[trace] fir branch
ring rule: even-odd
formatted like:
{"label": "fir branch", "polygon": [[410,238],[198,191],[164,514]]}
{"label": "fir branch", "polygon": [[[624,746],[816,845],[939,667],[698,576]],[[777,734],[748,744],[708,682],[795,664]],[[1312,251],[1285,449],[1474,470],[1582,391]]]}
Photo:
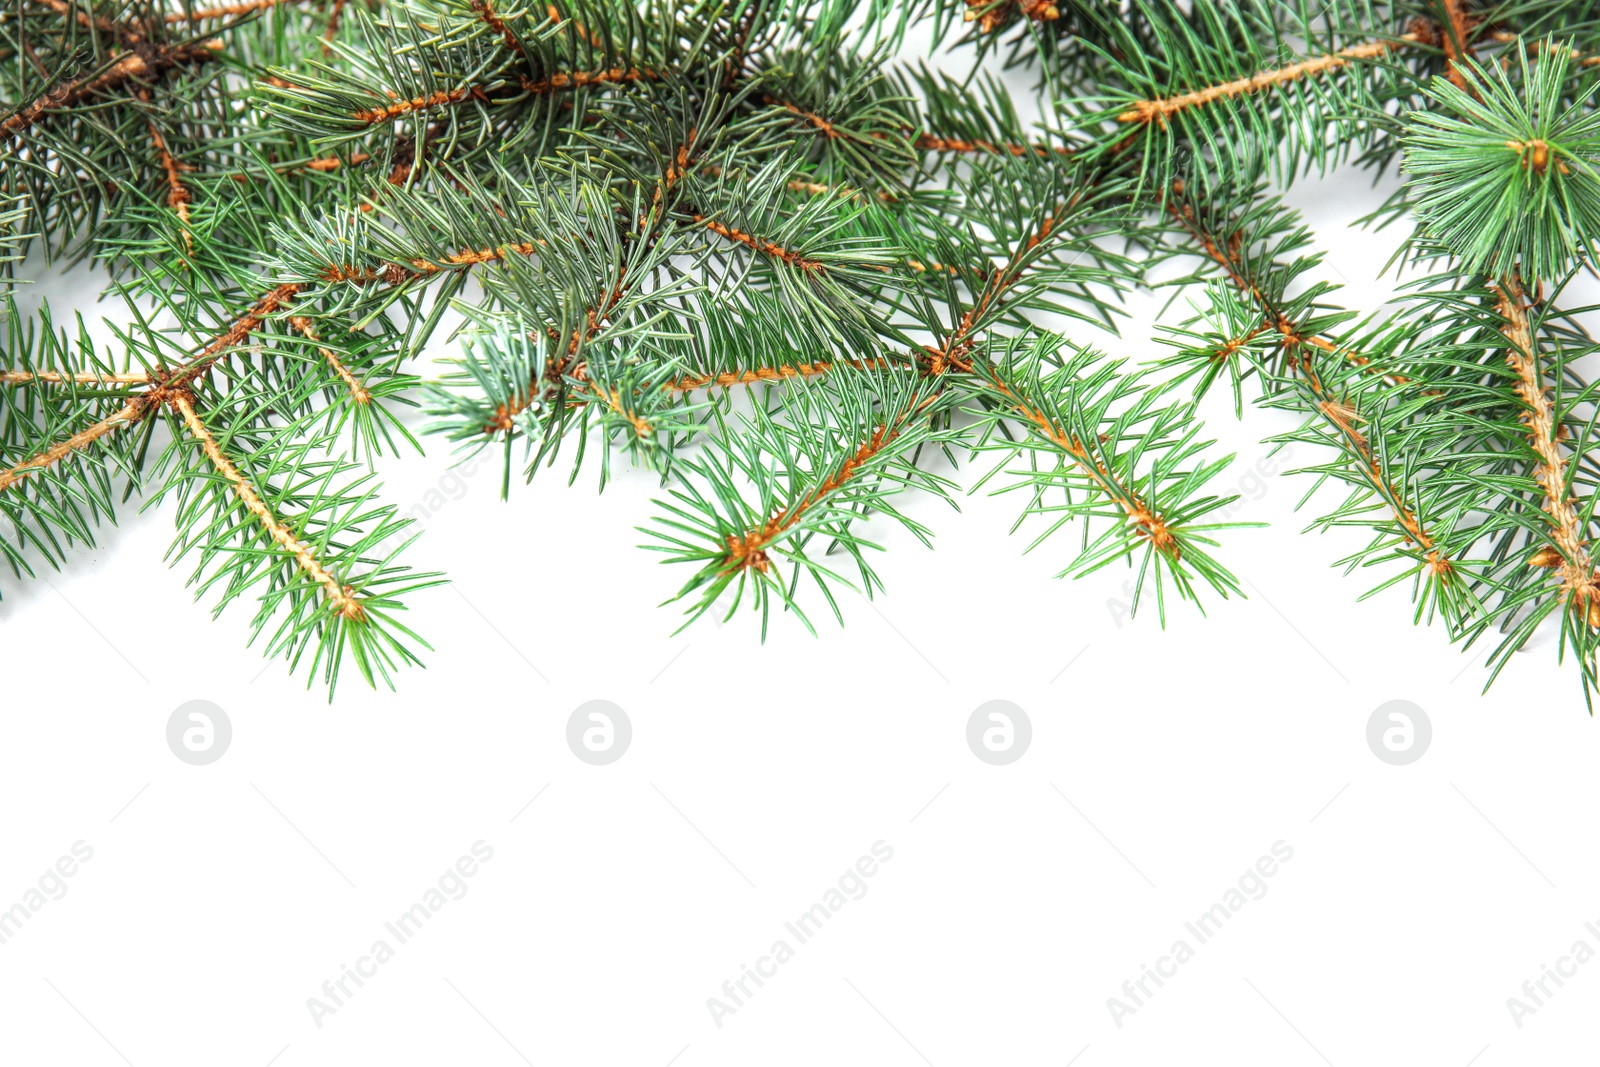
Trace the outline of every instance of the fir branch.
{"label": "fir branch", "polygon": [[1126,484],[1104,463],[1092,456],[1087,445],[1075,437],[1039,403],[1019,393],[1017,383],[1009,381],[995,364],[984,364],[977,373],[1030,428],[1063,455],[1069,458],[1092,484],[1122,509],[1139,536],[1147,541],[1159,552],[1176,563],[1182,557],[1181,547],[1167,522],[1154,512],[1149,504],[1137,491]]}
{"label": "fir branch", "polygon": [[229,485],[243,507],[265,530],[273,542],[294,559],[306,576],[323,590],[329,609],[341,618],[352,621],[364,621],[366,616],[362,601],[352,586],[342,583],[322,565],[312,547],[303,542],[265,503],[227,455],[195,411],[191,395],[179,389],[169,395],[168,401],[179,413],[186,428],[200,446],[220,477]]}
{"label": "fir branch", "polygon": [[[192,254],[193,246],[189,205],[192,201],[192,194],[181,175],[186,166],[178,161],[170,152],[163,135],[152,118],[146,118],[153,146],[156,150],[160,164],[165,175],[168,189],[165,200],[169,208],[173,210],[181,222],[183,239],[186,251]],[[151,100],[148,90],[140,89],[137,95],[147,107]]]}
{"label": "fir branch", "polygon": [[119,20],[95,15],[85,8],[67,0],[37,0],[42,4],[64,17],[69,17],[85,28],[112,37],[126,47],[132,48],[143,43],[147,36],[146,30],[138,20]]}
{"label": "fir branch", "polygon": [[[1180,231],[1197,244],[1211,261],[1220,266],[1233,284],[1259,306],[1265,324],[1278,333],[1286,358],[1282,372],[1306,395],[1308,412],[1324,423],[1345,452],[1360,478],[1383,502],[1398,527],[1425,557],[1431,574],[1442,580],[1451,580],[1458,567],[1407,501],[1405,494],[1390,481],[1381,458],[1357,426],[1358,413],[1332,389],[1310,352],[1319,351],[1337,361],[1347,361],[1366,372],[1372,369],[1367,358],[1288,315],[1268,288],[1255,263],[1246,258],[1242,234],[1221,234],[1212,229],[1192,204],[1179,199],[1186,191],[1179,186],[1165,206]],[[1392,375],[1404,383],[1404,375]]]}
{"label": "fir branch", "polygon": [[453,106],[472,98],[488,102],[489,98],[482,85],[465,85],[452,90],[439,90],[428,96],[420,96],[409,99],[397,99],[385,106],[358,110],[351,116],[359,125],[374,126],[391,122],[396,119],[419,112]]}
{"label": "fir branch", "polygon": [[708,230],[730,241],[745,245],[788,265],[806,271],[826,271],[826,264],[820,260],[810,258],[799,252],[771,241],[760,238],[694,212],[690,217]]}
{"label": "fir branch", "polygon": [[[1575,365],[1598,347],[1554,297],[1600,233],[1600,150],[1591,108],[1600,23],[1571,5],[1479,7],[1462,0],[1394,5],[1131,0],[1118,6],[1026,0],[922,0],[861,10],[890,43],[915,21],[1040,75],[1039,120],[1024,120],[1004,83],[910,65],[846,27],[851,3],[559,2],[523,10],[488,0],[385,0],[383,11],[260,0],[178,9],[40,0],[0,26],[11,67],[0,123],[0,179],[27,215],[6,211],[0,271],[8,272],[35,228],[47,253],[91,257],[129,300],[135,326],[113,327],[128,357],[99,359],[86,335],[31,335],[12,307],[0,387],[0,553],[20,575],[38,553],[54,565],[115,511],[114,476],[142,491],[158,413],[173,433],[155,468],[155,500],[178,497],[178,554],[199,551],[195,581],[224,604],[253,591],[269,654],[312,659],[330,685],[351,657],[369,681],[413,658],[396,597],[433,581],[391,563],[406,524],[375,500],[370,455],[408,430],[389,410],[416,381],[399,370],[459,311],[463,351],[429,395],[437,432],[469,451],[524,448],[529,478],[565,445],[598,459],[603,487],[615,456],[660,474],[665,491],[652,545],[693,570],[681,591],[692,619],[730,590],[805,618],[798,584],[813,581],[838,617],[837,584],[876,593],[869,532],[886,519],[927,543],[931,531],[899,501],[908,490],[950,502],[954,486],[928,459],[998,456],[976,486],[1021,493],[1039,545],[1070,521],[1085,532],[1063,575],[1120,563],[1187,600],[1239,586],[1210,553],[1227,498],[1206,489],[1229,460],[1212,456],[1187,388],[1254,376],[1266,403],[1304,416],[1283,439],[1334,446],[1311,471],[1350,495],[1313,527],[1359,526],[1373,541],[1344,560],[1351,568],[1400,560],[1419,604],[1467,642],[1499,624],[1496,670],[1553,613],[1600,685],[1600,576],[1594,572],[1594,396]],[[1384,209],[1422,222],[1405,254],[1450,264],[1380,323],[1328,304],[1308,234],[1260,185],[1352,159],[1380,169],[1404,151],[1409,184]],[[1169,330],[1178,375],[1157,377],[1038,328],[1040,313],[1115,327],[1121,293],[1176,250],[1176,234],[1219,278],[1191,321]]]}
{"label": "fir branch", "polygon": [[1142,126],[1154,123],[1165,126],[1169,118],[1185,110],[1204,107],[1219,100],[1274,89],[1289,83],[1340,69],[1354,62],[1379,59],[1392,51],[1416,43],[1433,44],[1433,34],[1414,30],[1394,40],[1376,40],[1223,83],[1212,85],[1171,97],[1139,100],[1116,117],[1118,122]]}
{"label": "fir branch", "polygon": [[126,52],[95,72],[75,79],[58,82],[23,107],[11,109],[0,121],[0,138],[16,137],[54,113],[62,112],[88,102],[100,94],[130,81],[155,78],[178,66],[210,62],[221,45],[218,41],[161,45],[148,55],[143,50]]}
{"label": "fir branch", "polygon": [[[1600,629],[1600,578],[1590,555],[1586,521],[1580,518],[1582,509],[1573,497],[1566,454],[1559,439],[1560,424],[1547,392],[1548,388],[1529,321],[1528,299],[1519,280],[1514,277],[1500,281],[1498,310],[1505,321],[1502,331],[1507,343],[1507,361],[1517,376],[1516,394],[1527,409],[1522,417],[1532,450],[1539,459],[1532,475],[1544,494],[1543,509],[1550,517],[1552,543],[1559,554],[1556,571],[1564,596],[1573,609],[1591,628]],[[1555,561],[1535,553],[1533,565],[1552,565]]]}
{"label": "fir branch", "polygon": [[1500,277],[1516,271],[1531,285],[1560,280],[1574,261],[1588,261],[1600,229],[1600,113],[1592,107],[1600,86],[1593,78],[1569,89],[1573,60],[1566,48],[1546,48],[1530,61],[1527,50],[1517,50],[1514,62],[1486,68],[1466,59],[1461,70],[1468,89],[1437,81],[1428,94],[1443,107],[1410,115],[1405,134],[1406,169],[1422,231],[1460,257],[1466,269]]}
{"label": "fir branch", "polygon": [[954,136],[945,136],[934,133],[920,133],[912,143],[917,149],[928,152],[962,154],[982,153],[996,155],[1026,156],[1030,155],[1047,156],[1053,153],[1065,156],[1072,155],[1075,150],[1069,146],[1051,145],[1039,143],[998,143],[983,139],[970,139]]}
{"label": "fir branch", "polygon": [[111,386],[148,383],[150,379],[148,372],[106,373],[69,373],[57,371],[29,370],[0,371],[0,385],[58,385]]}
{"label": "fir branch", "polygon": [[211,367],[217,357],[239,346],[253,333],[263,326],[267,318],[289,305],[301,291],[301,286],[291,281],[277,285],[266,291],[245,314],[236,319],[228,328],[205,345],[197,357],[180,371],[162,382],[162,388],[176,389],[188,386]]}
{"label": "fir branch", "polygon": [[1193,200],[1185,198],[1189,192],[1182,181],[1175,183],[1163,206],[1166,213],[1184,234],[1194,242],[1211,262],[1221,267],[1232,283],[1259,306],[1265,319],[1261,328],[1252,331],[1229,350],[1229,354],[1245,346],[1265,329],[1276,331],[1285,349],[1308,345],[1339,357],[1361,368],[1372,370],[1393,384],[1402,385],[1411,382],[1407,376],[1392,369],[1375,370],[1367,356],[1305,327],[1285,314],[1277,299],[1264,290],[1252,266],[1242,256],[1241,234],[1237,231],[1225,237],[1209,229],[1196,214]]}
{"label": "fir branch", "polygon": [[149,396],[136,396],[112,414],[44,451],[6,470],[0,470],[0,493],[21,484],[32,475],[57,464],[70,456],[85,450],[98,441],[128,425],[139,422],[150,412],[152,405]]}
{"label": "fir branch", "polygon": [[891,412],[885,421],[875,426],[855,450],[793,504],[779,508],[759,527],[728,534],[726,538],[727,554],[719,577],[753,569],[765,575],[772,563],[767,551],[779,540],[797,529],[808,517],[809,513],[873,469],[873,465],[892,452],[893,446],[911,424],[937,403],[941,390],[936,388],[907,394],[907,401]]}
{"label": "fir branch", "polygon": [[[541,396],[537,389],[540,379],[557,380],[574,366],[580,350],[599,336],[607,321],[629,291],[622,281],[626,270],[619,272],[617,284],[611,287],[583,312],[581,325],[570,332],[560,353],[543,368],[539,378],[532,379],[509,400],[498,404],[491,419],[483,425],[482,432],[488,434],[514,431],[518,417],[534,403],[549,398],[548,394]],[[609,393],[605,398],[613,410],[620,410],[618,396]],[[560,343],[561,335],[555,332],[551,338]]]}
{"label": "fir branch", "polygon": [[[470,0],[469,6],[500,38],[507,49],[518,54],[525,54],[526,50],[522,43],[501,17],[490,0]],[[558,21],[552,13],[552,21]]]}
{"label": "fir branch", "polygon": [[[365,405],[370,404],[372,399],[371,394],[345,365],[338,355],[329,349],[319,345],[318,351],[348,389],[351,398],[356,404]],[[318,339],[315,329],[310,320],[302,316],[293,316],[290,321],[292,326],[315,344]]]}
{"label": "fir branch", "polygon": [[659,79],[663,76],[658,72],[646,69],[613,67],[615,68],[588,71],[582,70],[551,73],[539,79],[523,79],[518,83],[524,91],[536,94],[547,94],[603,86],[617,86],[645,80]]}
{"label": "fir branch", "polygon": [[771,563],[767,550],[777,539],[790,532],[805,518],[808,511],[826,500],[828,496],[844,486],[895,441],[913,416],[923,410],[919,407],[901,411],[891,425],[875,427],[870,438],[836,470],[792,507],[781,508],[759,528],[727,535],[727,554],[724,568],[719,574],[739,573],[750,568],[766,575]]}
{"label": "fir branch", "polygon": [[814,363],[785,364],[718,373],[711,375],[690,375],[665,383],[662,388],[675,393],[683,393],[709,387],[729,388],[760,383],[773,384],[789,380],[819,377],[830,373],[843,365],[859,371],[876,371],[891,370],[897,365],[887,360],[874,357],[862,360],[850,360],[839,363],[821,361]]}
{"label": "fir branch", "polygon": [[[126,425],[138,422],[185,390],[208,371],[218,358],[237,346],[262,325],[266,317],[286,305],[298,290],[298,286],[290,284],[274,287],[248,312],[212,341],[192,360],[180,368],[153,376],[118,375],[129,384],[150,384],[151,388],[134,396],[120,410],[10,469],[0,473],[0,492],[21,483],[32,473],[59,463]],[[8,372],[2,384],[25,384],[52,379],[37,372]],[[79,375],[57,375],[53,381],[79,383]]]}
{"label": "fir branch", "polygon": [[[765,623],[775,602],[794,612],[807,628],[812,625],[793,595],[801,576],[811,577],[837,617],[841,614],[829,584],[848,580],[808,549],[815,536],[856,566],[868,594],[881,585],[866,560],[865,551],[875,547],[854,528],[867,511],[900,523],[925,543],[929,534],[921,523],[895,508],[894,497],[912,487],[947,496],[950,483],[917,467],[912,459],[920,447],[936,447],[953,436],[947,420],[934,417],[948,409],[948,395],[937,380],[841,368],[825,379],[793,382],[783,390],[781,410],[758,405],[734,427],[716,410],[708,455],[680,461],[681,485],[657,502],[666,512],[650,531],[670,560],[700,565],[678,596],[694,596],[687,613],[690,622],[709,611],[725,589],[735,590],[733,611],[749,590]],[[748,502],[738,482],[753,482],[755,499]]]}

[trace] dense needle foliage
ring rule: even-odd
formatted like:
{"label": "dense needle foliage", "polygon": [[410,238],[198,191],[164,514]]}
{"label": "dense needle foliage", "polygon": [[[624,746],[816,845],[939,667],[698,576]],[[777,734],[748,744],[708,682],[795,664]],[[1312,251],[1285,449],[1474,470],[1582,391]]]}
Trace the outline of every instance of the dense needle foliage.
{"label": "dense needle foliage", "polygon": [[[134,497],[175,502],[175,547],[216,610],[244,597],[265,648],[333,686],[343,665],[385,682],[424,645],[399,615],[411,593],[443,579],[407,567],[408,524],[376,489],[385,456],[420,445],[402,409],[420,405],[435,447],[503,453],[507,487],[559,462],[605,479],[617,459],[660,475],[647,542],[683,576],[678,597],[691,620],[713,610],[839,614],[838,589],[876,590],[874,531],[892,522],[927,540],[925,496],[954,498],[949,464],[975,464],[983,489],[1011,492],[1073,576],[1121,562],[1156,608],[1238,592],[1216,544],[1231,498],[1211,488],[1224,466],[1195,416],[1210,388],[1296,413],[1324,505],[1315,527],[1360,526],[1371,538],[1345,565],[1412,588],[1418,614],[1466,645],[1489,635],[1496,669],[1547,620],[1592,688],[1600,639],[1594,403],[1577,365],[1596,345],[1562,295],[1600,227],[1600,4],[1260,0],[568,0],[516,8],[485,0],[248,0],[207,8],[146,0],[20,0],[0,14],[0,225],[5,261],[91,262],[126,306],[111,349],[7,294],[0,372],[0,551],[18,576],[61,562]],[[1371,222],[1411,226],[1401,255],[1412,276],[1397,308],[1380,317],[1341,307],[1304,226],[1273,189],[1337,166],[1403,168],[1408,181]],[[1072,322],[1114,326],[1123,295],[1176,259],[1195,315],[1162,328],[1171,354],[1142,367],[1083,346]],[[433,381],[408,373],[430,339],[445,344],[454,362]],[[1036,98],[1019,105],[993,75],[1002,64],[1030,71]],[[942,50],[933,63],[905,44],[915,30]]]}

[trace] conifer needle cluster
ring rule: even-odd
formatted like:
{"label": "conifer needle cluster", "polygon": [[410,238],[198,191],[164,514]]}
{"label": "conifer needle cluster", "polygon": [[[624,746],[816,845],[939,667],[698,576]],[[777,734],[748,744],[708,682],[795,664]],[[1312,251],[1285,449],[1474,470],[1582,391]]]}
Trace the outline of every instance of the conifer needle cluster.
{"label": "conifer needle cluster", "polygon": [[[197,592],[217,610],[247,601],[253,638],[330,690],[347,665],[375,684],[426,648],[402,614],[412,594],[445,579],[405,563],[413,532],[378,488],[385,458],[412,447],[498,452],[506,489],[556,464],[606,480],[615,461],[659,475],[646,541],[680,575],[677,597],[690,621],[711,611],[841,615],[840,590],[879,591],[874,540],[889,523],[929,540],[927,497],[956,499],[950,465],[974,465],[979,488],[1010,494],[1069,575],[1131,565],[1139,601],[1202,601],[1239,592],[1226,558],[1225,466],[1195,413],[1210,389],[1292,413],[1299,428],[1272,439],[1314,445],[1315,528],[1358,527],[1369,539],[1342,564],[1412,591],[1416,613],[1465,646],[1486,640],[1495,672],[1547,622],[1592,690],[1600,641],[1594,389],[1578,368],[1596,344],[1563,294],[1600,234],[1600,4],[1258,0],[564,0],[520,7],[491,0],[21,0],[0,15],[0,257],[6,270],[88,262],[121,306],[109,348],[8,287],[0,300],[0,553],[19,577],[59,564],[128,506],[169,500]],[[1402,299],[1382,315],[1344,307],[1283,187],[1341,166],[1403,171],[1405,182],[1368,224],[1405,226]],[[1176,261],[1192,312],[1161,327],[1166,356],[1140,365],[1083,344],[1072,324],[1114,329],[1123,297]],[[1018,102],[994,73],[1003,65],[1031,72],[1032,98]],[[444,373],[414,374],[430,340],[453,353]],[[906,45],[914,33],[940,50],[935,62]]]}

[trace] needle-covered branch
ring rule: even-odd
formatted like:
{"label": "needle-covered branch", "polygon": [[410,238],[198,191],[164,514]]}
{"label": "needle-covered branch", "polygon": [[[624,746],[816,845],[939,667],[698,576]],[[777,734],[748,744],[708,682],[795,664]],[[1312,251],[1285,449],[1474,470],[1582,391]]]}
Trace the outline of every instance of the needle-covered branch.
{"label": "needle-covered branch", "polygon": [[[26,0],[0,23],[0,287],[39,259],[81,264],[121,306],[110,348],[24,304],[0,306],[0,550],[17,576],[66,561],[137,492],[171,507],[198,586],[218,606],[249,598],[265,648],[331,686],[350,665],[375,684],[422,648],[396,613],[433,580],[397,562],[413,532],[376,490],[381,463],[418,440],[404,408],[422,402],[444,447],[504,454],[503,490],[566,456],[611,486],[626,466],[660,480],[651,544],[675,564],[689,617],[753,605],[767,630],[780,609],[811,626],[817,594],[841,617],[840,588],[882,592],[877,552],[905,534],[931,540],[930,509],[955,500],[968,461],[991,459],[966,488],[1015,494],[1033,547],[1081,532],[1064,575],[1124,565],[1158,604],[1239,591],[1215,544],[1234,509],[1196,411],[1217,382],[1301,420],[1269,440],[1304,444],[1317,485],[1343,487],[1312,529],[1359,528],[1371,539],[1340,562],[1413,584],[1418,618],[1440,615],[1458,641],[1495,633],[1494,672],[1547,621],[1596,683],[1594,391],[1579,369],[1597,347],[1560,294],[1591,256],[1600,216],[1600,140],[1593,121],[1600,22],[1585,5],[1487,5],[1471,0],[1270,0],[1038,0],[563,0],[520,7],[490,0],[164,5],[148,0]],[[1378,170],[1403,163],[1406,182],[1373,218],[1415,222],[1394,263],[1424,272],[1386,316],[1358,321],[1315,276],[1314,235],[1264,189],[1351,162]],[[1098,352],[1136,353],[1122,301],[1156,281],[1190,287],[1191,319],[1161,325],[1173,354],[1145,368]],[[901,47],[918,23],[941,45],[924,60]],[[1031,91],[998,76],[1002,62],[1037,75]],[[1164,266],[1183,255],[1201,268],[1176,280]]]}

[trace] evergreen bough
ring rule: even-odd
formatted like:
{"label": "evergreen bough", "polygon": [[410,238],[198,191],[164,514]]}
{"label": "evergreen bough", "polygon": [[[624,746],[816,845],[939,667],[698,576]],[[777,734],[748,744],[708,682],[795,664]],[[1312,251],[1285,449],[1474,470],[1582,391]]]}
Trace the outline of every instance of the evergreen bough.
{"label": "evergreen bough", "polygon": [[[786,610],[805,622],[843,586],[875,593],[873,528],[895,521],[926,542],[917,496],[955,498],[946,463],[977,461],[983,487],[1019,493],[1021,513],[1079,533],[1065,575],[1131,564],[1139,600],[1230,595],[1239,586],[1213,552],[1231,498],[1208,487],[1228,462],[1203,435],[1196,404],[1217,385],[1300,418],[1278,441],[1320,445],[1308,474],[1337,493],[1315,527],[1360,527],[1371,537],[1342,564],[1411,588],[1417,613],[1466,646],[1488,636],[1494,673],[1552,616],[1590,694],[1600,642],[1595,403],[1577,364],[1597,346],[1561,293],[1589,263],[1600,220],[1600,4],[1261,0],[569,0],[511,8],[485,0],[249,0],[209,7],[135,0],[20,0],[0,15],[0,253],[8,278],[27,259],[94,264],[125,308],[110,349],[4,291],[0,394],[0,551],[18,576],[62,562],[135,494],[176,501],[178,556],[218,611],[238,597],[254,601],[253,636],[332,690],[344,665],[385,682],[424,645],[399,616],[409,594],[443,580],[401,562],[413,533],[376,489],[384,456],[417,446],[403,409],[420,404],[449,447],[503,452],[506,488],[569,455],[572,473],[622,458],[661,477],[648,544],[681,568],[686,613]],[[1340,307],[1305,226],[1274,192],[1309,172],[1402,167],[1408,181],[1367,223],[1411,225],[1398,259],[1414,276],[1382,317]],[[1140,367],[1076,343],[1071,321],[1115,327],[1121,297],[1176,259],[1195,314],[1162,330],[1169,355]],[[976,61],[962,79],[905,53],[907,31],[925,24],[934,41]],[[1022,121],[993,64],[1036,74],[1038,122]],[[404,369],[447,322],[453,364],[426,383]]]}

